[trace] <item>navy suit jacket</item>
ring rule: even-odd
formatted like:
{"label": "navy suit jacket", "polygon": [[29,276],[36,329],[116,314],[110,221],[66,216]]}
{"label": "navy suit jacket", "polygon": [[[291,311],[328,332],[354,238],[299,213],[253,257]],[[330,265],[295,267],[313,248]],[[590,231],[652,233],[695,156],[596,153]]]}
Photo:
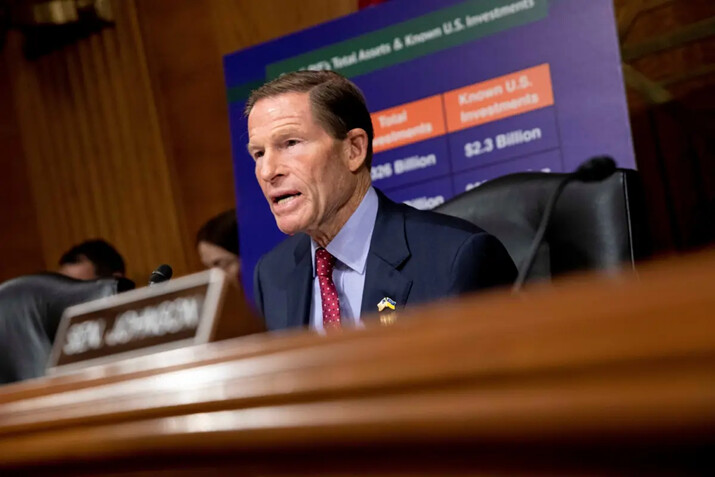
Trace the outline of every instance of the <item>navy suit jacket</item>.
{"label": "navy suit jacket", "polygon": [[[438,213],[418,210],[403,204],[396,204],[378,191],[379,202],[378,211],[366,265],[366,272],[361,311],[361,319],[376,313],[378,302],[385,296],[397,301],[397,310],[441,298],[514,282],[516,275],[516,268],[505,248],[495,237],[466,221]],[[298,234],[286,240],[260,259],[254,272],[254,288],[256,305],[265,320],[267,329],[275,330],[308,325],[313,287],[310,238],[307,234]]]}

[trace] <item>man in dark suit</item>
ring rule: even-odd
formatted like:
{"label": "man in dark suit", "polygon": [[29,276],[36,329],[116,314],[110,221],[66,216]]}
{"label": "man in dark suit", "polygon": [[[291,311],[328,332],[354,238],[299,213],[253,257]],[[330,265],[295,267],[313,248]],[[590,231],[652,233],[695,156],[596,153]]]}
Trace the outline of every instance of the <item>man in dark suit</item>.
{"label": "man in dark suit", "polygon": [[373,127],[363,96],[354,84],[336,73],[303,71],[284,75],[253,92],[246,105],[249,135],[248,149],[255,162],[256,176],[280,229],[291,237],[262,258],[256,267],[254,279],[257,305],[270,330],[309,325],[317,330],[361,325],[362,319],[383,309],[398,311],[415,304],[512,282],[517,272],[507,252],[497,239],[468,222],[394,203],[371,186],[370,169],[372,154]]}

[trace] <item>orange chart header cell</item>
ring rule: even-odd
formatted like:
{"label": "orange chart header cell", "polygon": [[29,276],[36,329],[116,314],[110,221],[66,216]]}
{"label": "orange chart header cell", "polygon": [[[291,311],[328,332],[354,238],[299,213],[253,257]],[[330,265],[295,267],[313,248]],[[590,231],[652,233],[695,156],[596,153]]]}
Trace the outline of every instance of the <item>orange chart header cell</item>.
{"label": "orange chart header cell", "polygon": [[412,143],[418,142],[445,134],[446,129],[444,119],[443,107],[441,94],[380,111],[371,114],[374,130],[373,151],[376,153]]}
{"label": "orange chart header cell", "polygon": [[444,97],[448,131],[453,132],[553,105],[554,101],[549,65],[544,64],[444,93]]}

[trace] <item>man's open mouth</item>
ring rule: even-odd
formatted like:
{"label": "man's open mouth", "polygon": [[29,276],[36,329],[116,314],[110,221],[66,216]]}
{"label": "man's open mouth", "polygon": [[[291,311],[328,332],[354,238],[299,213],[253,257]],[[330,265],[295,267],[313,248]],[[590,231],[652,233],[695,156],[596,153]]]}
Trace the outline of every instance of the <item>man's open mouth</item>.
{"label": "man's open mouth", "polygon": [[284,204],[292,200],[301,195],[301,193],[297,192],[295,193],[290,193],[279,195],[273,198],[273,203],[276,204]]}

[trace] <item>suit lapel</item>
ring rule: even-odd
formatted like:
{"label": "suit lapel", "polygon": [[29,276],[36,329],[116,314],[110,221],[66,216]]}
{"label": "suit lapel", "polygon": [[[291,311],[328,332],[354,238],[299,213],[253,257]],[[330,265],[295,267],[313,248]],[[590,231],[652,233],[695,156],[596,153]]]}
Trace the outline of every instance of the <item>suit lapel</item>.
{"label": "suit lapel", "polygon": [[404,213],[396,204],[385,197],[380,191],[376,189],[379,200],[379,207],[366,266],[366,275],[361,308],[361,317],[373,316],[377,311],[377,304],[383,297],[388,297],[396,301],[398,310],[402,309],[407,302],[413,281],[405,277],[398,268],[410,257],[410,253],[406,238]]}
{"label": "suit lapel", "polygon": [[286,317],[286,327],[299,327],[309,324],[309,318],[310,306],[312,298],[312,270],[310,246],[310,240],[307,235],[299,242],[294,251],[295,267],[288,276],[288,283],[286,283],[287,302]]}

